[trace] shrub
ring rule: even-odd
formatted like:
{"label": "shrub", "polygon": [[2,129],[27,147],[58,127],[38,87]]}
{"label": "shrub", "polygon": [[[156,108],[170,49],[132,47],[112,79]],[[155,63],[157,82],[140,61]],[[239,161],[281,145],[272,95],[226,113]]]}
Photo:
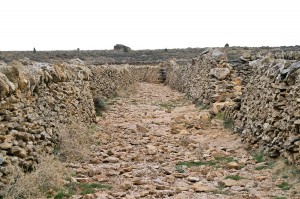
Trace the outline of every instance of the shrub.
{"label": "shrub", "polygon": [[101,116],[103,111],[107,110],[106,109],[106,104],[103,98],[99,97],[96,97],[93,99],[96,113],[97,116]]}
{"label": "shrub", "polygon": [[64,183],[63,179],[65,179],[70,176],[69,170],[59,161],[55,157],[51,156],[42,157],[40,164],[38,164],[33,172],[25,174],[19,171],[20,172],[15,173],[15,180],[14,184],[10,185],[3,193],[0,192],[4,198],[10,199],[19,198],[40,198],[44,196],[49,194],[49,192],[61,189]]}
{"label": "shrub", "polygon": [[71,125],[62,129],[59,135],[60,137],[60,141],[56,147],[56,154],[63,162],[67,161],[68,162],[80,161],[84,160],[88,160],[90,157],[89,152],[90,154],[90,147],[95,141],[94,137],[95,135],[94,134],[97,129],[93,128],[88,128],[82,124],[75,124]]}

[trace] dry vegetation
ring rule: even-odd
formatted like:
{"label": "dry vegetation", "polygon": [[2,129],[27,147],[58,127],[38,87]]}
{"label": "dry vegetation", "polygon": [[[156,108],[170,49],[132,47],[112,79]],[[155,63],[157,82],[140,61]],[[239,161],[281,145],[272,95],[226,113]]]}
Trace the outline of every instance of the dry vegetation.
{"label": "dry vegetation", "polygon": [[66,162],[72,162],[85,161],[89,159],[89,155],[90,147],[95,142],[94,139],[95,134],[96,136],[97,127],[93,125],[88,127],[87,127],[83,124],[72,124],[74,125],[68,127],[61,131],[60,136],[60,141],[59,143],[55,149],[54,153],[58,156],[61,161]]}
{"label": "dry vegetation", "polygon": [[41,198],[52,197],[60,192],[64,192],[66,188],[65,185],[70,182],[66,179],[70,179],[72,170],[66,166],[69,163],[76,163],[89,160],[91,148],[93,144],[97,144],[95,140],[100,131],[96,125],[87,126],[83,124],[73,124],[61,130],[60,137],[60,142],[55,149],[52,156],[41,157],[41,161],[36,166],[33,172],[24,174],[19,167],[14,167],[14,182],[4,190],[0,190],[0,198],[12,199],[23,198]]}
{"label": "dry vegetation", "polygon": [[45,196],[50,194],[61,189],[65,182],[63,180],[70,176],[70,172],[56,157],[52,156],[46,156],[41,159],[41,163],[37,165],[35,171],[31,173],[25,174],[19,170],[16,169],[14,173],[15,182],[5,190],[4,189],[3,198],[11,199],[24,198],[45,198]]}

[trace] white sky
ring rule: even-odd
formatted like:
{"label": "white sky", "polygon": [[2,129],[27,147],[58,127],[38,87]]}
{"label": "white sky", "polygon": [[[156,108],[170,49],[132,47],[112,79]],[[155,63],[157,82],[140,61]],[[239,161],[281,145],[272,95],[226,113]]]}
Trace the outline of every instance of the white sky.
{"label": "white sky", "polygon": [[32,50],[34,46],[38,50],[72,50],[77,48],[84,49],[112,49],[115,44],[119,43],[127,45],[133,49],[150,49],[223,46],[228,43],[232,46],[263,46],[300,45],[300,0],[203,0],[113,0],[0,0],[0,50]]}

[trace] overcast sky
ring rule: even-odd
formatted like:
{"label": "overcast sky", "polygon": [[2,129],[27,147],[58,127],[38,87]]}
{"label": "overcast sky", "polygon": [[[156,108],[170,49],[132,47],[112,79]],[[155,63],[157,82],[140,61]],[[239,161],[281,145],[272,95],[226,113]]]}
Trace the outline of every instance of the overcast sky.
{"label": "overcast sky", "polygon": [[34,46],[38,50],[72,50],[77,48],[84,49],[112,49],[115,44],[119,43],[127,45],[133,49],[150,49],[224,46],[226,42],[233,46],[263,46],[300,45],[300,0],[250,0],[246,1],[240,0],[149,0],[69,0],[0,0],[0,50],[32,50]]}

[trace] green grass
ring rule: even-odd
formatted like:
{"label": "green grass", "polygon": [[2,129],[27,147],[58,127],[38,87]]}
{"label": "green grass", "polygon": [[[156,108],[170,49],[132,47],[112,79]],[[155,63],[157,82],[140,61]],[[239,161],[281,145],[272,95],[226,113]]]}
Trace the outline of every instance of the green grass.
{"label": "green grass", "polygon": [[215,160],[207,161],[194,161],[180,162],[176,164],[188,167],[195,167],[204,165],[209,166],[215,167],[218,168],[225,166],[225,164],[231,162],[235,161],[233,157],[216,157]]}
{"label": "green grass", "polygon": [[221,120],[223,121],[223,124],[224,128],[229,129],[231,129],[231,131],[234,127],[234,122],[231,118],[227,117],[225,113],[223,112],[219,112],[219,113],[215,115],[214,119]]}
{"label": "green grass", "polygon": [[226,188],[223,184],[219,184],[216,188],[218,189],[212,191],[213,194],[218,195],[216,194],[226,195],[230,195],[230,194],[229,190],[225,190],[225,191],[222,189]]}
{"label": "green grass", "polygon": [[266,165],[259,166],[255,167],[255,170],[259,170],[270,169],[274,167],[275,165],[275,161],[268,161],[266,164]]}
{"label": "green grass", "polygon": [[266,165],[267,166],[259,166],[255,167],[255,170],[261,171],[259,170],[262,170],[270,168]]}
{"label": "green grass", "polygon": [[157,105],[164,109],[171,110],[186,103],[186,101],[187,101],[185,97],[181,97],[173,100],[171,100],[164,102],[162,102],[158,104],[155,105]]}
{"label": "green grass", "polygon": [[224,178],[226,179],[230,179],[238,181],[239,180],[243,179],[244,178],[238,175],[229,175]]}
{"label": "green grass", "polygon": [[229,129],[234,129],[234,122],[231,118],[227,117],[226,116],[223,123],[224,127],[224,128]]}
{"label": "green grass", "polygon": [[260,163],[265,161],[264,154],[263,150],[259,151],[255,151],[252,155],[256,162]]}
{"label": "green grass", "polygon": [[185,172],[183,168],[183,165],[179,165],[179,164],[175,166],[175,170],[179,173],[184,173]]}
{"label": "green grass", "polygon": [[112,187],[108,185],[104,185],[97,183],[78,183],[78,188],[79,186],[80,190],[83,190],[79,193],[82,195],[88,194],[95,193],[96,189],[111,189]]}
{"label": "green grass", "polygon": [[71,192],[66,193],[64,192],[58,192],[54,197],[54,199],[58,199],[69,198],[73,195]]}
{"label": "green grass", "polygon": [[172,109],[176,107],[176,105],[170,102],[166,102],[164,103],[160,103],[159,106],[166,109]]}
{"label": "green grass", "polygon": [[291,186],[293,185],[286,183],[288,182],[282,182],[282,183],[278,185],[276,185],[284,191],[288,190],[293,187]]}
{"label": "green grass", "polygon": [[105,185],[97,183],[78,183],[70,182],[65,186],[63,191],[59,191],[54,197],[54,199],[70,198],[73,195],[81,194],[82,195],[88,194],[95,193],[97,189],[111,189],[112,187],[108,185]]}
{"label": "green grass", "polygon": [[291,174],[294,175],[300,175],[300,169],[295,166],[292,166],[291,170],[290,171]]}
{"label": "green grass", "polygon": [[201,110],[207,110],[211,109],[211,104],[205,104],[197,102],[195,104],[196,108],[197,107]]}
{"label": "green grass", "polygon": [[235,161],[233,157],[215,157],[215,160],[219,162],[223,162],[227,163],[232,162],[236,162],[236,159]]}
{"label": "green grass", "polygon": [[223,120],[225,119],[225,114],[222,112],[217,113],[214,117],[214,119]]}
{"label": "green grass", "polygon": [[286,197],[279,196],[275,196],[274,199],[286,199]]}

